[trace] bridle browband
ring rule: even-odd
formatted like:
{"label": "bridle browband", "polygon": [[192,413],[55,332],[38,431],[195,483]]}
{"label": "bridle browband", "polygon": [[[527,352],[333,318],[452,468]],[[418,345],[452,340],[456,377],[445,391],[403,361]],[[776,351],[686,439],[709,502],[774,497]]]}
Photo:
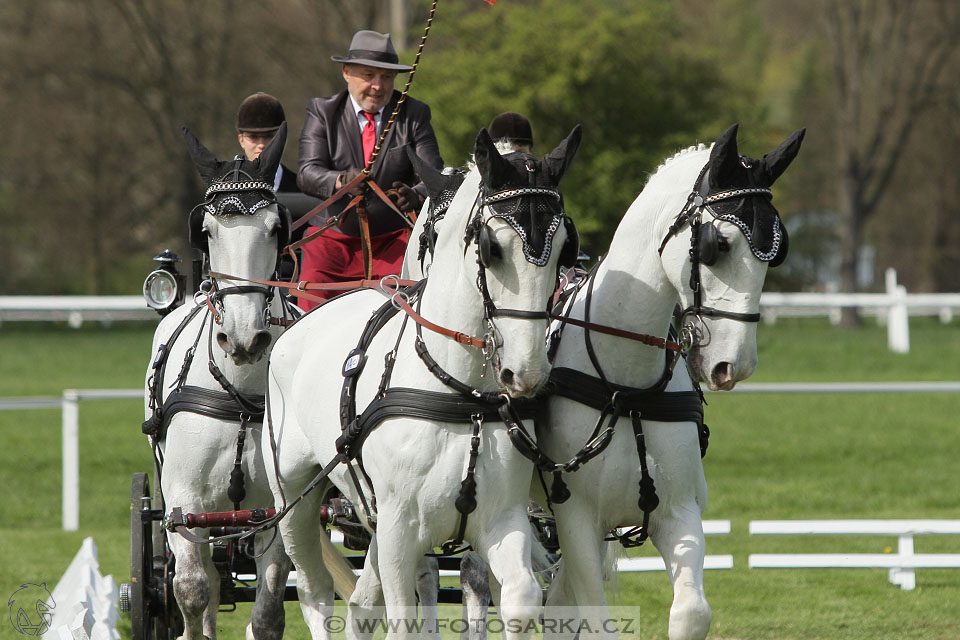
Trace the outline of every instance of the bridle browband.
{"label": "bridle browband", "polygon": [[[485,271],[487,267],[480,258],[480,238],[479,227],[487,223],[483,219],[483,208],[488,205],[526,196],[549,196],[562,203],[562,198],[559,192],[554,189],[541,187],[523,187],[507,189],[491,193],[486,193],[483,185],[477,199],[478,209],[471,223],[474,227],[473,240],[477,245],[477,253],[478,275],[477,284],[484,301],[485,319],[489,325],[494,317],[508,317],[526,319],[539,319],[548,320],[550,315],[546,307],[540,311],[497,308],[491,299],[487,288]],[[504,216],[493,214],[491,218]],[[559,216],[563,215],[562,208]]]}
{"label": "bridle browband", "polygon": [[[702,216],[704,211],[717,218],[710,205],[722,201],[758,195],[772,197],[771,189],[762,187],[752,187],[731,189],[705,196],[701,194],[708,192],[708,163],[702,169],[684,206],[662,240],[658,253],[662,255],[668,241],[675,236],[687,223],[691,228],[691,245],[689,253],[691,264],[690,288],[693,292],[693,304],[679,313],[681,325],[687,316],[724,318],[742,322],[759,322],[761,317],[760,313],[745,313],[723,310],[703,305],[700,267],[701,263],[698,247],[701,236]],[[692,324],[683,327],[682,341],[688,349],[698,337],[698,330]]]}

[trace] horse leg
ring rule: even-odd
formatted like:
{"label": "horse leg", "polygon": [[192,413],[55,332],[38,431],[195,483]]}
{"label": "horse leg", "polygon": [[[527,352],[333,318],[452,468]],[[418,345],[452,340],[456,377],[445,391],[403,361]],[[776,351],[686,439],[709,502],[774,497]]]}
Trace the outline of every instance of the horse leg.
{"label": "horse leg", "polygon": [[257,535],[255,539],[255,552],[258,557],[257,564],[257,584],[256,597],[251,616],[251,622],[247,625],[246,640],[280,640],[283,635],[285,624],[284,596],[291,563],[284,550],[279,531],[274,530]]}
{"label": "horse leg", "polygon": [[377,535],[373,535],[366,553],[364,566],[354,590],[348,602],[348,609],[346,629],[348,638],[352,640],[367,638],[372,638],[384,613],[383,590],[379,575]]}
{"label": "horse leg", "polygon": [[417,565],[428,549],[428,545],[418,538],[415,528],[410,526],[410,519],[401,515],[396,509],[387,504],[381,504],[377,531],[378,547],[378,563],[386,607],[387,637],[391,639],[413,637],[418,630],[415,586]]}
{"label": "horse leg", "polygon": [[435,557],[423,556],[417,566],[416,571],[416,591],[419,599],[420,613],[424,637],[437,637],[439,633],[438,608],[439,584],[439,563]]}
{"label": "horse leg", "polygon": [[580,623],[579,614],[576,607],[576,601],[570,583],[566,556],[561,561],[554,577],[548,589],[543,622],[543,637],[557,640],[574,638]]}
{"label": "horse leg", "polygon": [[500,584],[499,612],[503,623],[506,638],[528,638],[535,629],[542,610],[542,591],[530,566],[531,530],[525,511],[521,508],[503,513],[498,521],[487,524],[486,530],[477,537],[479,550],[485,556],[494,577]]}
{"label": "horse leg", "polygon": [[695,427],[681,430],[680,425],[652,423],[645,428],[648,451],[657,462],[656,485],[661,504],[651,515],[650,538],[662,556],[674,590],[674,598],[670,609],[669,640],[700,640],[706,637],[710,627],[712,613],[705,596],[703,584],[703,566],[705,546],[701,515],[706,505],[707,490],[700,459]]}
{"label": "horse leg", "polygon": [[486,623],[491,597],[488,565],[483,561],[476,552],[468,551],[463,554],[460,565],[460,578],[462,589],[462,615],[468,627],[460,635],[461,640],[484,640],[486,636]]}
{"label": "horse leg", "polygon": [[[604,545],[602,532],[589,524],[598,520],[584,505],[578,503],[578,497],[575,493],[565,504],[556,506],[558,532],[561,548],[568,551],[563,555],[559,589],[553,603],[557,608],[553,613],[558,616],[558,631],[564,631],[579,624],[580,636],[603,637],[617,637],[609,623],[610,617],[604,593],[603,576]],[[570,591],[576,604],[576,615],[571,618],[568,614],[574,610],[561,605],[570,604]]]}
{"label": "horse leg", "polygon": [[333,580],[323,561],[321,548],[316,537],[325,534],[318,507],[322,491],[318,488],[293,508],[279,524],[285,550],[297,571],[297,589],[301,610],[313,640],[328,640],[331,636],[328,621],[333,612],[335,598]]}
{"label": "horse leg", "polygon": [[[212,639],[216,637],[216,616],[219,605],[220,576],[213,563],[209,548],[205,545],[196,545],[175,534],[168,534],[169,544],[176,560],[176,570],[173,581],[174,596],[184,618],[184,629],[183,640],[201,640],[206,637]],[[206,537],[206,529],[197,529],[192,532],[202,538]]]}

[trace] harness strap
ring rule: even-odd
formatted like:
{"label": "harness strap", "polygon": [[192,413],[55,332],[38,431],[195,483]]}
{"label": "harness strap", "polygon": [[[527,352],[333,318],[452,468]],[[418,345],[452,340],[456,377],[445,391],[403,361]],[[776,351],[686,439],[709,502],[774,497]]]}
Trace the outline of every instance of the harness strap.
{"label": "harness strap", "polygon": [[[184,411],[226,421],[236,422],[240,420],[240,412],[234,399],[227,393],[190,385],[185,385],[170,394],[165,400],[159,411],[156,433],[153,437],[157,440],[164,439],[170,421],[175,414]],[[262,422],[264,414],[262,408],[259,414],[250,412],[248,420],[254,422]],[[263,402],[263,396],[246,396],[251,403]],[[148,423],[152,420],[148,420],[144,425],[144,434]]]}
{"label": "harness strap", "polygon": [[[171,348],[190,322],[204,308],[197,304],[180,323],[165,343],[160,345],[152,365],[153,373],[147,384],[150,393],[148,405],[153,411],[152,416],[142,424],[142,432],[152,437],[156,440],[161,439],[159,435],[163,418],[162,401],[161,402],[163,382]],[[185,372],[181,370],[180,379],[184,376]],[[199,332],[202,333],[203,323]],[[183,384],[181,379],[178,384]]]}
{"label": "harness strap", "polygon": [[230,475],[230,480],[227,492],[227,496],[234,504],[234,510],[240,510],[240,504],[246,496],[244,484],[244,474],[242,468],[242,458],[246,434],[248,419],[247,414],[241,413],[240,418],[240,424],[237,441],[237,448],[234,463],[234,467]]}
{"label": "harness strap", "polygon": [[476,480],[475,476],[476,466],[479,450],[480,439],[479,435],[483,420],[482,414],[474,414],[473,419],[473,432],[467,468],[465,476],[461,483],[459,494],[454,504],[461,515],[458,530],[455,539],[446,542],[440,547],[445,555],[452,555],[459,552],[464,539],[469,514],[475,510],[477,505],[476,498]]}
{"label": "harness strap", "polygon": [[640,342],[647,345],[680,353],[682,352],[682,348],[680,344],[667,339],[647,334],[641,334],[622,329],[611,327],[573,318],[566,316],[555,316],[551,315],[551,320],[555,320],[565,324],[569,324],[600,333],[628,339]]}
{"label": "harness strap", "polygon": [[645,543],[649,536],[649,523],[650,513],[656,509],[659,504],[659,498],[656,493],[655,485],[649,473],[646,457],[645,439],[642,428],[641,414],[637,411],[631,411],[632,424],[640,462],[641,478],[639,484],[639,492],[638,505],[643,514],[642,524],[638,527],[634,527],[622,534],[614,533],[614,537],[626,548],[638,547]]}
{"label": "harness strap", "polygon": [[357,211],[357,215],[359,223],[361,243],[361,255],[364,267],[364,279],[370,279],[372,274],[372,252],[370,230],[365,205],[362,201],[358,204]]}
{"label": "harness strap", "polygon": [[[623,416],[629,415],[631,411],[640,411],[646,419],[667,422],[677,422],[692,421],[699,425],[703,423],[704,413],[700,395],[697,391],[664,391],[657,385],[648,389],[639,389],[607,382],[617,396],[613,408],[618,415]],[[556,367],[551,371],[547,388],[547,393],[567,398],[600,411],[607,409],[611,403],[611,395],[605,383],[600,379],[580,371],[564,367]]]}

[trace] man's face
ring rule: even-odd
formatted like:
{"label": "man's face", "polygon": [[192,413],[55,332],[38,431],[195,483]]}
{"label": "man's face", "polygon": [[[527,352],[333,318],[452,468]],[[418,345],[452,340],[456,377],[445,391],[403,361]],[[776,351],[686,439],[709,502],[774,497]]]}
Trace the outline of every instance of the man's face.
{"label": "man's face", "polygon": [[373,113],[380,111],[390,99],[397,71],[352,64],[345,64],[342,71],[350,94],[364,110]]}
{"label": "man's face", "polygon": [[242,132],[238,134],[238,139],[248,161],[252,161],[259,157],[266,145],[273,139],[275,132],[265,133],[258,133]]}

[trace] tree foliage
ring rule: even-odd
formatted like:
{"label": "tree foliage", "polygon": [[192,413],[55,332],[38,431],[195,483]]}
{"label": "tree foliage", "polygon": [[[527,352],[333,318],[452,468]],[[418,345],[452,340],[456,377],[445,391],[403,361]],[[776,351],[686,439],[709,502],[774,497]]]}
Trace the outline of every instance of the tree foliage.
{"label": "tree foliage", "polygon": [[[775,187],[776,204],[788,223],[800,222],[786,267],[768,275],[768,288],[805,288],[841,246],[826,241],[830,230],[857,249],[868,241],[876,246],[879,266],[896,265],[909,289],[957,290],[960,285],[960,219],[952,154],[960,140],[957,109],[956,3],[951,0],[820,0],[802,3],[772,3],[761,0],[500,0],[494,7],[478,0],[442,0],[411,93],[429,103],[446,163],[464,164],[479,130],[501,111],[520,111],[532,120],[538,156],[549,152],[578,122],[584,126],[583,144],[561,188],[589,253],[601,255],[623,212],[661,161],[682,147],[711,141],[733,122],[741,122],[740,148],[751,156],[763,155],[799,126],[809,127],[800,157]],[[5,124],[6,152],[0,156],[0,293],[135,293],[157,252],[168,247],[187,257],[185,217],[201,196],[201,186],[182,144],[180,127],[187,124],[221,158],[239,153],[234,126],[236,106],[249,93],[267,90],[283,102],[291,129],[284,162],[294,168],[306,100],[341,89],[339,67],[329,56],[344,53],[355,30],[396,30],[390,8],[406,3],[407,43],[417,44],[429,4],[426,0],[266,0],[256,3],[233,0],[48,0],[0,3],[0,117]],[[401,56],[412,62],[412,47]]]}
{"label": "tree foliage", "polygon": [[536,154],[547,154],[579,122],[583,127],[583,143],[562,186],[567,210],[574,216],[589,253],[602,253],[622,215],[664,156],[696,141],[704,123],[712,120],[725,91],[714,60],[682,37],[673,7],[661,2],[642,0],[591,3],[538,0],[489,8],[462,3],[445,6],[436,33],[431,35],[414,87],[415,95],[431,104],[442,153],[448,164],[464,164],[479,129],[502,111],[519,111],[533,123]]}

